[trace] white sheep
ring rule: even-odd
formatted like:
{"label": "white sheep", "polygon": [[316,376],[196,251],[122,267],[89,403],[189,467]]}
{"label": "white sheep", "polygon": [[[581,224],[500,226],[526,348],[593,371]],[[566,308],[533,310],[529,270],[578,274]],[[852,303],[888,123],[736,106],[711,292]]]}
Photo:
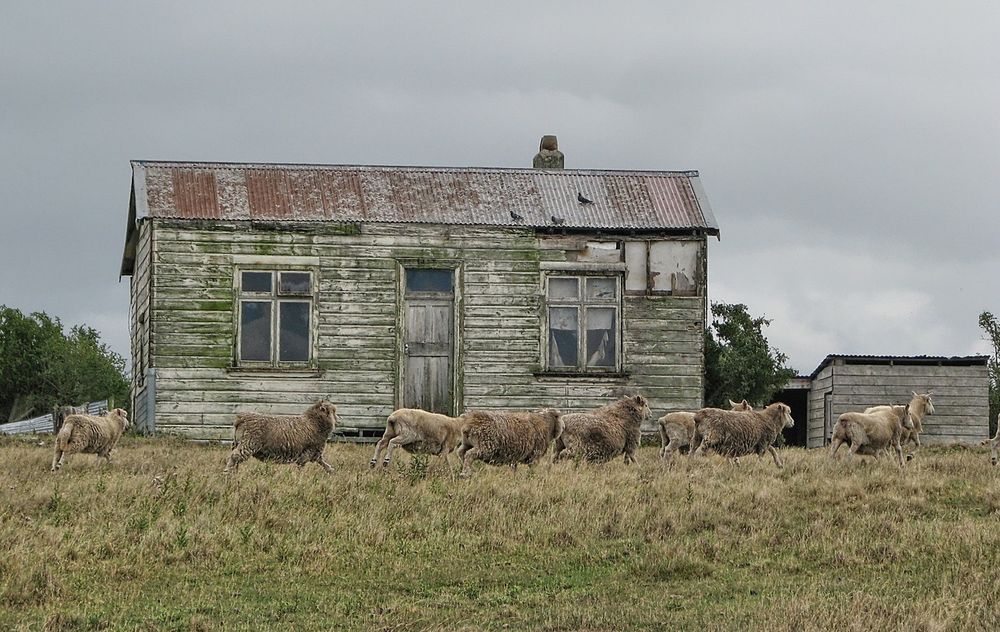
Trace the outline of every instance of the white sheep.
{"label": "white sheep", "polygon": [[[912,428],[903,427],[900,442],[903,447],[911,441],[915,444],[914,452],[907,455],[907,459],[913,458],[917,449],[921,447],[919,435],[922,431],[922,422],[926,416],[935,412],[931,393],[921,394],[912,391],[912,397],[909,403],[909,414]],[[864,412],[869,413],[887,410],[893,406],[882,405],[867,408]]]}
{"label": "white sheep", "polygon": [[[695,412],[676,411],[665,414],[658,420],[658,424],[661,441],[660,459],[666,461],[672,459],[673,453],[685,447],[689,447],[694,440],[695,428]],[[752,407],[745,399],[738,403],[730,400],[731,411],[753,411]]]}
{"label": "white sheep", "polygon": [[848,412],[840,415],[832,431],[830,457],[835,459],[837,451],[842,444],[846,443],[850,446],[848,454],[848,459],[855,454],[871,455],[877,458],[881,450],[891,447],[896,451],[900,467],[904,466],[900,441],[904,429],[912,429],[908,403],[906,406],[881,407],[873,412]]}
{"label": "white sheep", "polygon": [[126,410],[116,408],[103,416],[72,414],[66,417],[55,439],[55,451],[51,467],[52,472],[59,470],[63,465],[66,456],[78,453],[95,454],[106,459],[107,464],[111,462],[112,452],[124,431],[130,424]]}
{"label": "white sheep", "polygon": [[705,449],[711,449],[724,456],[734,459],[741,456],[755,453],[760,457],[765,450],[770,453],[777,467],[782,468],[783,464],[773,443],[784,428],[793,427],[794,423],[789,406],[779,402],[770,405],[760,411],[728,411],[712,408],[702,409],[695,414],[695,438],[692,445],[696,446],[691,455],[702,455]]}
{"label": "white sheep", "polygon": [[293,463],[303,466],[312,461],[319,463],[328,473],[334,470],[322,457],[329,436],[339,419],[334,405],[327,401],[318,401],[299,416],[282,416],[249,412],[237,414],[234,426],[234,445],[224,469],[226,473],[237,469],[239,464],[252,456],[260,460]]}
{"label": "white sheep", "polygon": [[991,464],[995,466],[998,462],[998,449],[1000,449],[1000,414],[998,414],[997,423],[998,429],[993,438],[988,438],[983,440],[980,445],[989,445],[991,450]]}
{"label": "white sheep", "polygon": [[450,454],[459,445],[461,438],[461,419],[417,409],[402,408],[395,411],[388,416],[384,434],[376,445],[375,453],[370,462],[370,467],[374,468],[378,463],[381,451],[385,449],[383,466],[388,466],[395,447],[402,447],[406,452],[433,454],[441,456],[446,464],[450,465]]}

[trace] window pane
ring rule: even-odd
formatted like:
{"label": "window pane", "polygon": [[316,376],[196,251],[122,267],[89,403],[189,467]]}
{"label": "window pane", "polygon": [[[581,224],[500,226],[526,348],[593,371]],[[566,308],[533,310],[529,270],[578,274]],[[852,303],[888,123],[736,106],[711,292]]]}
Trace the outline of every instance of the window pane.
{"label": "window pane", "polygon": [[615,310],[610,308],[588,308],[587,313],[586,351],[588,367],[602,367],[613,368],[616,364],[616,317]]}
{"label": "window pane", "polygon": [[576,367],[578,363],[578,343],[579,321],[578,307],[556,307],[549,309],[549,366],[553,368],[564,367]]}
{"label": "window pane", "polygon": [[247,292],[265,292],[270,293],[272,289],[272,272],[242,272],[242,291]]}
{"label": "window pane", "polygon": [[243,301],[241,311],[240,334],[241,360],[248,361],[271,361],[271,302]]}
{"label": "window pane", "polygon": [[311,290],[311,274],[308,272],[281,272],[279,275],[279,294],[309,294]]}
{"label": "window pane", "polygon": [[616,299],[616,279],[605,277],[593,277],[587,279],[587,299],[592,300],[607,301]]}
{"label": "window pane", "polygon": [[452,292],[452,282],[453,272],[449,269],[406,269],[406,290],[410,292]]}
{"label": "window pane", "polygon": [[309,341],[310,337],[309,322],[309,302],[293,302],[281,301],[279,305],[280,314],[279,351],[279,361],[286,362],[305,362],[309,360]]}
{"label": "window pane", "polygon": [[548,298],[551,300],[571,300],[575,301],[579,299],[578,283],[579,279],[575,277],[549,277]]}

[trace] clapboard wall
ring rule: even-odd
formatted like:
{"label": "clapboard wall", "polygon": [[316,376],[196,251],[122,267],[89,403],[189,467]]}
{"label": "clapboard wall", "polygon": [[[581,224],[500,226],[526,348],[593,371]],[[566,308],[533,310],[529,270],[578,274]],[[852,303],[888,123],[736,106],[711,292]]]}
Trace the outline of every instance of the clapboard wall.
{"label": "clapboard wall", "polygon": [[[842,412],[861,411],[870,406],[889,404],[904,404],[912,398],[912,392],[932,394],[936,412],[924,419],[921,441],[929,444],[976,443],[988,435],[988,379],[985,357],[939,359],[899,358],[867,363],[862,359],[829,358],[814,376],[810,396],[808,447],[821,447],[826,444],[832,425]],[[824,401],[828,393],[830,402],[829,409],[830,420],[824,423]]]}
{"label": "clapboard wall", "polygon": [[[318,398],[327,397],[337,404],[342,427],[379,428],[398,403],[399,342],[397,312],[400,262],[453,263],[457,270],[456,309],[459,333],[456,349],[456,409],[483,408],[527,409],[550,405],[569,412],[607,404],[624,391],[645,393],[656,416],[666,410],[697,409],[703,402],[703,335],[706,311],[704,285],[695,296],[627,295],[622,300],[622,345],[624,374],[616,377],[560,377],[540,374],[542,335],[542,271],[547,262],[566,262],[573,251],[561,237],[538,234],[533,229],[397,224],[252,226],[247,223],[208,222],[143,219],[140,225],[149,232],[151,274],[133,279],[133,305],[143,302],[142,284],[150,285],[148,363],[156,369],[155,417],[157,430],[204,440],[231,438],[233,414],[248,409],[295,415]],[[319,277],[314,336],[316,366],[307,370],[248,370],[234,367],[237,298],[233,280],[240,261],[275,262],[276,268],[291,260],[307,264]],[[145,343],[133,319],[133,356]]]}

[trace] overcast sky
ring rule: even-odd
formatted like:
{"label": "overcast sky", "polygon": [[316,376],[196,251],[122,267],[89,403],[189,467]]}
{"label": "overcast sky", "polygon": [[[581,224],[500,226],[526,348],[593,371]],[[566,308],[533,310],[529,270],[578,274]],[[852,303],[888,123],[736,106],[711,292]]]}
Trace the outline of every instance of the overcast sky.
{"label": "overcast sky", "polygon": [[1000,2],[670,2],[626,3],[550,2],[362,3],[309,2],[109,2],[58,2],[4,3],[0,42],[0,303],[27,311],[44,310],[70,324],[89,323],[120,353],[128,355],[128,279],[117,280],[130,189],[129,159],[528,167],[543,133],[557,134],[569,168],[699,170],[721,227],[722,240],[709,246],[711,300],[747,303],[753,313],[773,318],[768,338],[806,374],[828,353],[963,355],[988,351],[976,321],[981,310],[1000,312],[1000,36]]}

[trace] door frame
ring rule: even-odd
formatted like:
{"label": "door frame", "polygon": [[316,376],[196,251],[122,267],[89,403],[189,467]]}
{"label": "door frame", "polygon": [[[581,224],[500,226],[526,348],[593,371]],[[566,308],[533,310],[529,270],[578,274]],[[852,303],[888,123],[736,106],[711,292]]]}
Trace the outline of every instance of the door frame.
{"label": "door frame", "polygon": [[412,268],[451,270],[453,275],[453,308],[452,377],[452,406],[451,415],[456,416],[464,412],[464,378],[463,345],[464,317],[463,266],[460,260],[420,259],[396,258],[396,313],[394,371],[394,406],[396,410],[403,406],[403,397],[406,365],[404,348],[405,340],[405,269]]}

